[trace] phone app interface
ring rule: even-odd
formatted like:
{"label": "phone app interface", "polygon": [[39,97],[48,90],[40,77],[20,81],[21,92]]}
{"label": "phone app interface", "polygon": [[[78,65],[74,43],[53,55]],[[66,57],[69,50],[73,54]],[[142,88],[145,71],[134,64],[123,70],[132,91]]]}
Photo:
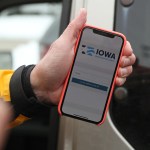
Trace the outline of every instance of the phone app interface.
{"label": "phone app interface", "polygon": [[85,28],[82,35],[78,48],[74,63],[69,81],[62,108],[63,113],[68,114],[74,116],[81,117],[87,120],[91,120],[95,122],[99,122],[102,116],[108,96],[113,77],[120,53],[123,41],[121,37],[116,36],[112,37],[114,38],[94,33],[92,29],[88,28]]}

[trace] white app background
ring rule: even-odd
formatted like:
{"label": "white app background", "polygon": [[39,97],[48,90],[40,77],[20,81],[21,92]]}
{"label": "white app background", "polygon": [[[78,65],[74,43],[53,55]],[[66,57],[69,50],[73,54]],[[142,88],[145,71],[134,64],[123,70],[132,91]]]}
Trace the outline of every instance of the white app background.
{"label": "white app background", "polygon": [[72,72],[69,82],[62,109],[63,112],[67,114],[78,116],[80,116],[88,120],[91,120],[95,122],[99,122],[101,119],[107,99],[111,84],[114,73],[114,72],[120,51],[122,43],[122,39],[121,38],[116,36],[113,38],[108,37],[93,33],[93,29],[86,28],[83,32],[79,47],[77,53]]}

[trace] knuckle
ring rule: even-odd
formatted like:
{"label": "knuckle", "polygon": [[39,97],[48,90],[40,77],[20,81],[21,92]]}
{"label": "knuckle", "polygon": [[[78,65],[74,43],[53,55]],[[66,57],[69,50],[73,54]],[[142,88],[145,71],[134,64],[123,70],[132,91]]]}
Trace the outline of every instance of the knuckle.
{"label": "knuckle", "polygon": [[118,76],[120,77],[122,74],[122,69],[120,67],[118,71]]}
{"label": "knuckle", "polygon": [[133,63],[135,63],[136,59],[136,57],[133,53]]}
{"label": "knuckle", "polygon": [[122,66],[125,66],[126,64],[126,59],[127,58],[123,57],[122,62]]}
{"label": "knuckle", "polygon": [[131,74],[133,70],[133,67],[131,66],[129,66],[128,71],[129,74]]}

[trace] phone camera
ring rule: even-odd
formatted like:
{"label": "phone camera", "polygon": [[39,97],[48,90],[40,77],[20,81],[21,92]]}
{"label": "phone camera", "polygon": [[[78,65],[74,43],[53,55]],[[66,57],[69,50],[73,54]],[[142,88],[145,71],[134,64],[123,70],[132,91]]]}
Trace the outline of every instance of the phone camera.
{"label": "phone camera", "polygon": [[127,7],[131,6],[134,2],[134,0],[120,0],[122,5],[126,7]]}

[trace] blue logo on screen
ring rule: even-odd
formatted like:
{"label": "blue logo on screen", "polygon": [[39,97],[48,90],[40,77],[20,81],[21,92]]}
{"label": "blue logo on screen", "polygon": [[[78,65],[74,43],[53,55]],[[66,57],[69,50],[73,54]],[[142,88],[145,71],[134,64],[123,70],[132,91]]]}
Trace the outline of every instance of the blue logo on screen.
{"label": "blue logo on screen", "polygon": [[88,46],[87,49],[86,54],[90,56],[93,56],[95,53],[95,51],[93,47]]}
{"label": "blue logo on screen", "polygon": [[106,59],[112,61],[116,60],[115,59],[115,53],[113,53],[100,49],[95,49],[95,48],[90,46],[82,45],[83,50],[82,48],[82,54],[85,54],[90,56],[94,56],[98,58]]}
{"label": "blue logo on screen", "polygon": [[93,56],[95,54],[95,50],[94,47],[88,46],[86,48],[86,45],[82,45],[82,48],[85,48],[87,50],[83,50],[82,53],[82,54],[86,54],[90,56]]}

